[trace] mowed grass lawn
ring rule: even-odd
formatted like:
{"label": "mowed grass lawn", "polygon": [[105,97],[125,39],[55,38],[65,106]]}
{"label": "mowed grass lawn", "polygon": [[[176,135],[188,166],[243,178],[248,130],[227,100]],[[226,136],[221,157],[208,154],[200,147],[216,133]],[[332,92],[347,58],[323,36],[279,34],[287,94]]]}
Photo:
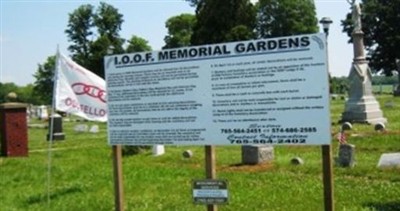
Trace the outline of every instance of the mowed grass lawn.
{"label": "mowed grass lawn", "polygon": [[[107,143],[106,124],[100,124],[100,133],[96,134],[73,132],[74,125],[83,123],[64,122],[65,141],[55,142],[52,147],[51,158],[51,169],[48,168],[49,159],[48,144],[46,140],[47,129],[29,129],[29,157],[11,158],[0,157],[0,211],[27,210],[40,210],[91,211],[114,210],[113,172],[111,147]],[[275,146],[275,160],[270,163],[252,166],[241,166],[241,146],[220,146],[216,148],[217,164],[217,177],[229,181],[229,204],[218,206],[218,210],[252,210],[314,211],[324,210],[323,198],[321,146]],[[400,152],[400,98],[394,98],[389,95],[378,95],[377,98],[388,121],[386,132],[375,132],[373,125],[354,125],[352,130],[346,132],[349,143],[356,145],[356,157],[357,163],[354,168],[343,168],[334,166],[334,202],[336,210],[400,210],[400,168],[378,169],[377,164],[382,153]],[[165,155],[157,157],[152,156],[151,151],[123,158],[123,165],[125,210],[205,210],[206,206],[193,204],[192,195],[192,179],[205,179],[204,154],[204,147],[184,146],[167,146]],[[335,136],[341,127],[337,123],[344,108],[345,100],[333,100],[331,105],[332,115],[332,142],[333,156],[337,156],[338,144]],[[290,160],[297,155],[304,160],[304,165],[294,166],[290,164]],[[191,159],[182,158],[182,152],[189,149],[195,154]],[[394,106],[384,106],[389,102],[393,102]],[[85,122],[89,126],[99,123]],[[47,177],[50,169],[52,177]]]}

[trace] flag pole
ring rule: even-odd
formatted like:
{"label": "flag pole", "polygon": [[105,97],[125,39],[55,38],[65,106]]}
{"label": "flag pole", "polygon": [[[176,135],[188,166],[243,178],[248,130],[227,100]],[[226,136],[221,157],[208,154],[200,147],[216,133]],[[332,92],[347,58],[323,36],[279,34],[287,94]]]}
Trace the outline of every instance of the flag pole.
{"label": "flag pole", "polygon": [[54,80],[53,84],[52,103],[51,109],[49,134],[48,143],[48,162],[47,181],[47,198],[48,208],[50,208],[51,198],[51,176],[52,154],[53,134],[54,122],[56,95],[58,77],[59,61],[59,47],[57,44],[57,49],[55,63],[54,75],[53,80]]}

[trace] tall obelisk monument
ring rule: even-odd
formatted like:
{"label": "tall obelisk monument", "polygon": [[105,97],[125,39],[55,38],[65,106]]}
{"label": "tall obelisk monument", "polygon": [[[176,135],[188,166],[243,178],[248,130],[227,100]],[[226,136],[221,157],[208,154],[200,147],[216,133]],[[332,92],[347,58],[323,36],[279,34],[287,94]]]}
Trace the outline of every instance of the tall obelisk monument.
{"label": "tall obelisk monument", "polygon": [[345,110],[342,114],[342,118],[339,122],[366,123],[370,124],[385,123],[388,121],[384,117],[379,105],[372,93],[372,89],[371,78],[372,80],[371,70],[365,56],[363,38],[364,34],[361,25],[361,10],[359,4],[355,4],[353,0],[352,5],[352,18],[354,29],[352,33],[354,56],[352,65],[349,76],[348,76],[350,83],[349,97],[345,105]]}

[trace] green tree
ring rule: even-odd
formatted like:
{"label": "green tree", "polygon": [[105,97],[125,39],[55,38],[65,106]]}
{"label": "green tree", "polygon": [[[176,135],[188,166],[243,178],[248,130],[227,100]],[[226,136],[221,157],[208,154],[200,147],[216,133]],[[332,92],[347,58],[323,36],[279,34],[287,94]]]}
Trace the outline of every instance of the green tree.
{"label": "green tree", "polygon": [[[396,58],[400,60],[400,29],[399,25],[400,21],[400,0],[362,0],[361,6],[362,12],[361,18],[362,24],[362,30],[364,33],[364,42],[367,52],[370,67],[376,72],[383,72],[388,76],[392,76],[392,71],[396,71]],[[346,16],[346,20],[342,20],[343,32],[346,32],[350,39],[353,28],[353,24],[351,18],[351,10]],[[352,43],[352,38],[348,41]]]}
{"label": "green tree", "polygon": [[338,94],[346,94],[349,88],[349,83],[348,78],[343,76],[344,77],[333,77],[329,76],[330,80],[330,93],[333,94],[333,93]]}
{"label": "green tree", "polygon": [[[89,63],[85,68],[93,72],[99,76],[103,78],[104,78],[104,59],[103,59],[105,55],[109,54],[112,44],[108,37],[109,36],[104,35],[99,37],[92,43],[90,47],[91,55],[89,59]],[[113,51],[113,53],[117,53],[115,52]]]}
{"label": "green tree", "polygon": [[193,34],[191,38],[191,45],[197,45],[208,44],[251,39],[255,37],[253,31],[254,30],[256,23],[255,9],[252,3],[248,0],[197,0],[195,1],[188,1],[196,6],[196,19],[197,21],[193,29]]}
{"label": "green tree", "polygon": [[318,31],[318,21],[316,17],[315,5],[313,0],[260,0],[257,5],[258,10],[257,13],[257,27],[256,29],[258,38],[266,38],[275,37],[296,35],[301,34],[314,33]]}
{"label": "green tree", "polygon": [[39,100],[45,104],[51,104],[52,100],[53,86],[54,81],[53,79],[55,68],[56,56],[49,56],[44,64],[39,64],[37,70],[33,76],[34,76],[36,80],[34,83],[34,87],[33,89],[34,93],[36,93],[39,98]]}
{"label": "green tree", "polygon": [[[124,53],[123,45],[124,41],[119,34],[123,22],[122,15],[118,13],[118,10],[112,6],[102,2],[96,11],[93,6],[88,4],[82,5],[69,14],[69,18],[67,28],[65,32],[71,44],[68,48],[72,54],[72,59],[80,65],[100,76],[104,78],[104,69],[103,60],[104,56],[108,54],[110,49],[113,49],[113,53]],[[40,96],[39,100],[47,104],[51,104],[53,85],[53,78],[55,66],[55,56],[49,56],[44,64],[40,64],[34,76],[36,80],[34,84],[34,92]]]}
{"label": "green tree", "polygon": [[0,81],[0,103],[5,103],[7,100],[7,95],[11,92],[17,93],[18,87],[16,84],[12,83],[1,83]]}
{"label": "green tree", "polygon": [[30,104],[38,105],[45,104],[45,102],[44,101],[40,99],[40,95],[39,94],[35,92],[33,84],[29,84],[25,86],[23,86],[18,88],[17,93],[16,91],[19,100],[22,102]]}
{"label": "green tree", "polygon": [[125,51],[127,52],[125,53],[133,53],[137,52],[150,51],[152,50],[151,46],[148,45],[148,41],[140,37],[133,35],[129,41],[128,39],[128,45]]}
{"label": "green tree", "polygon": [[196,18],[194,15],[190,14],[180,14],[182,15],[174,16],[168,19],[166,23],[166,27],[168,30],[168,35],[164,37],[165,45],[163,48],[164,49],[182,47],[186,46],[190,46],[191,42],[190,44],[191,37],[193,33],[193,28],[196,22]]}
{"label": "green tree", "polygon": [[16,84],[12,83],[0,83],[0,104],[6,102],[7,100],[7,95],[11,92],[12,92],[16,93],[17,97],[17,102],[21,102],[23,103],[39,105],[40,104],[44,104],[44,102],[40,100],[39,95],[34,90],[34,86],[33,84],[29,84],[25,86],[17,86]]}
{"label": "green tree", "polygon": [[124,51],[122,46],[125,40],[121,38],[119,34],[123,21],[123,15],[119,13],[116,8],[108,4],[101,2],[96,14],[94,14],[94,24],[97,28],[98,33],[101,40],[101,36],[106,36],[110,42],[114,53],[123,53]]}
{"label": "green tree", "polygon": [[119,34],[123,20],[123,15],[119,13],[117,9],[110,5],[103,2],[102,1],[96,11],[94,7],[90,5],[83,5],[69,14],[68,28],[65,31],[69,39],[72,43],[69,47],[69,49],[72,53],[72,59],[79,64],[100,76],[104,78],[104,73],[103,58],[112,47],[114,53],[124,53],[123,46],[124,41]]}
{"label": "green tree", "polygon": [[85,67],[88,67],[90,63],[90,55],[92,40],[94,23],[93,22],[94,13],[93,11],[94,9],[92,5],[86,4],[88,5],[82,5],[71,13],[69,15],[69,19],[66,31],[64,32],[67,34],[68,40],[72,43],[68,48],[72,54],[72,59],[79,64]]}
{"label": "green tree", "polygon": [[107,35],[109,39],[119,38],[119,32],[121,29],[121,25],[123,21],[123,15],[118,13],[118,10],[112,6],[107,4],[103,2],[100,2],[100,6],[98,7],[97,12],[94,16],[94,25],[97,26],[97,30],[99,34],[103,35]]}

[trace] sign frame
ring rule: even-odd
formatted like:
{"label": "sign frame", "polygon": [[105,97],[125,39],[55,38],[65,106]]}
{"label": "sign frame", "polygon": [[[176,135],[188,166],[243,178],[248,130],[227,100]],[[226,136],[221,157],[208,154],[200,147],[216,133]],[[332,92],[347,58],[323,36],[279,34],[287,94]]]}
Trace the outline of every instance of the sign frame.
{"label": "sign frame", "polygon": [[[201,180],[193,180],[192,183],[192,187],[193,203],[195,204],[212,205],[219,204],[217,205],[223,204],[227,204],[229,199],[228,184],[227,180],[217,179],[203,179]],[[214,196],[216,195],[220,196],[218,197]]]}

